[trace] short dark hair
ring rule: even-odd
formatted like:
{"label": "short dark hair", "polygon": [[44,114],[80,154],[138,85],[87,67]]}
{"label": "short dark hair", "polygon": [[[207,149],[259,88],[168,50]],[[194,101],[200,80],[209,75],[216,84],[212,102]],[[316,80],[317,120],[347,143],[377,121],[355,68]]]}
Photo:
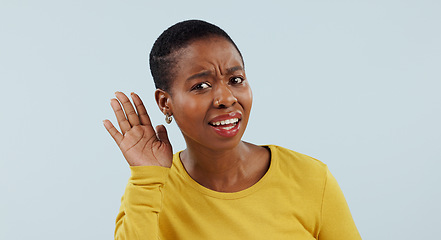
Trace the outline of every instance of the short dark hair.
{"label": "short dark hair", "polygon": [[222,37],[231,42],[239,53],[243,63],[243,58],[241,53],[236,45],[226,32],[217,26],[201,20],[187,20],[178,23],[170,27],[166,30],[158,37],[153,46],[150,53],[149,60],[151,73],[156,87],[170,93],[170,86],[174,77],[173,69],[177,62],[175,53],[182,48],[186,47],[194,41],[203,38],[214,37],[212,36]]}

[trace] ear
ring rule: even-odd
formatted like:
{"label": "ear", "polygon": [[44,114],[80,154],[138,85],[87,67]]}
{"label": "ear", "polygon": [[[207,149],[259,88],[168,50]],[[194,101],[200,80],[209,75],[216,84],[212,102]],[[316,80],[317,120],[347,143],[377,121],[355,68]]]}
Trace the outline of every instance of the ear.
{"label": "ear", "polygon": [[170,113],[168,114],[172,115],[172,110],[170,100],[171,102],[170,94],[167,92],[161,89],[156,89],[155,94],[155,99],[158,106],[161,112],[163,112],[163,114]]}

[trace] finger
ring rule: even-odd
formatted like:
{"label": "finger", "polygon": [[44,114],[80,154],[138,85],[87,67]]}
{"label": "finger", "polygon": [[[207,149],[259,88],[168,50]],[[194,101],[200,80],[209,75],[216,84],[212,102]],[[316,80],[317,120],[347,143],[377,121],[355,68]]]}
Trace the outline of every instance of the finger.
{"label": "finger", "polygon": [[156,126],[156,131],[158,139],[163,142],[169,145],[170,144],[168,136],[167,131],[164,125],[160,125]]}
{"label": "finger", "polygon": [[131,96],[133,101],[140,120],[142,125],[152,125],[146,109],[140,97],[135,93],[131,93]]}
{"label": "finger", "polygon": [[124,93],[120,92],[116,92],[115,95],[117,98],[122,104],[124,111],[131,126],[133,126],[140,125],[140,121],[138,116],[132,104],[129,99]]}
{"label": "finger", "polygon": [[115,141],[117,143],[118,147],[123,139],[123,136],[114,126],[110,121],[106,119],[106,120],[103,121],[103,123],[106,129]]}
{"label": "finger", "polygon": [[111,106],[114,112],[118,122],[118,124],[120,128],[123,135],[129,130],[131,129],[131,126],[126,117],[118,100],[116,99],[111,99]]}

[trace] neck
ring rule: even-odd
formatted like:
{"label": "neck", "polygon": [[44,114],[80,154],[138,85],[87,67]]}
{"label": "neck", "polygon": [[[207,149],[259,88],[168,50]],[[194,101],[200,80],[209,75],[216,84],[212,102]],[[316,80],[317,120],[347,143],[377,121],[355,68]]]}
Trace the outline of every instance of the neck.
{"label": "neck", "polygon": [[232,192],[239,191],[251,186],[261,178],[267,170],[267,166],[262,167],[256,160],[255,156],[257,146],[247,143],[241,141],[238,145],[231,149],[215,150],[195,145],[187,145],[187,149],[181,153],[182,162],[186,170],[191,177],[201,185],[213,190],[223,192]]}

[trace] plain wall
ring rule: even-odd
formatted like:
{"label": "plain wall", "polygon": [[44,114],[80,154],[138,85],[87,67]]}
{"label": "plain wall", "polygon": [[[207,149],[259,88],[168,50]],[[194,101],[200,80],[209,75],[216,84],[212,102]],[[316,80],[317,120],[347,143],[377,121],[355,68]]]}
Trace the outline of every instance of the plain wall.
{"label": "plain wall", "polygon": [[[115,121],[109,102],[115,91],[137,92],[144,100],[154,124],[164,124],[164,118],[154,102],[154,88],[148,66],[148,54],[154,41],[164,29],[181,20],[197,18],[217,24],[231,35],[244,55],[246,70],[254,95],[252,115],[244,139],[257,144],[277,144],[314,157],[326,163],[342,188],[363,239],[432,239],[439,235],[441,191],[440,185],[441,137],[441,1],[407,1],[218,1],[83,1],[24,1],[0,0],[0,79],[1,83],[0,144],[0,239],[112,239],[115,219],[129,174],[129,168],[118,148],[101,124],[105,118]],[[175,152],[186,147],[178,127],[173,123],[167,127]]]}

